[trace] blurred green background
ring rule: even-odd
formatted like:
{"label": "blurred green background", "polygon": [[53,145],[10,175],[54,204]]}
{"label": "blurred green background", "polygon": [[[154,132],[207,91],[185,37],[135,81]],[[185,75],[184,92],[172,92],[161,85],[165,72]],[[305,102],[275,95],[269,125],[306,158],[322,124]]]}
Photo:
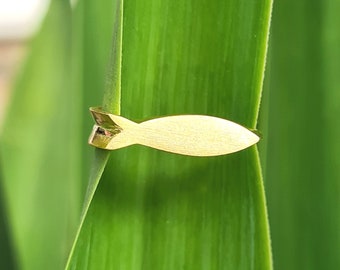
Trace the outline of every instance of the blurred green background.
{"label": "blurred green background", "polygon": [[[340,114],[340,20],[339,16],[340,0],[310,1],[276,0],[273,7],[271,31],[264,89],[261,107],[259,129],[263,134],[263,139],[259,146],[267,199],[274,269],[340,269],[340,127],[338,118]],[[80,42],[68,43],[63,31],[70,16],[61,21],[51,15],[44,40],[34,42],[33,46],[40,48],[43,62],[44,44],[48,43],[61,42],[66,48],[66,54],[61,53],[50,56],[54,59],[53,64],[60,65],[61,57],[67,60],[70,55],[85,54],[89,56],[85,61],[105,61],[105,54],[110,44],[110,35],[89,36],[81,32],[76,32],[80,40],[85,39],[84,45]],[[57,99],[62,106],[54,108],[56,113],[50,117],[54,122],[62,124],[68,113],[72,115],[86,114],[86,107],[100,102],[101,90],[84,92],[91,93],[82,100],[82,104],[73,103],[77,95],[71,97],[71,92],[58,81],[51,86],[63,89],[59,96],[46,98],[51,104]],[[82,63],[82,71],[75,69],[77,65],[60,68],[60,73],[54,75],[63,78],[72,72],[74,89],[90,88],[95,89],[103,87],[95,84],[105,71],[105,66],[100,70],[87,70],[88,64]],[[6,218],[6,197],[0,193],[1,210],[0,214],[1,252],[1,269],[11,269],[15,263],[10,251],[16,249],[8,241],[11,230]],[[64,194],[67,201],[52,207],[58,211],[61,207],[79,214],[80,199],[84,191],[68,190],[69,194]],[[75,11],[82,15],[75,15],[72,19],[73,27],[84,22],[85,18],[93,18],[92,13],[105,14],[110,12],[109,8],[95,9],[99,6],[88,3],[86,11],[82,12],[82,5]],[[88,156],[89,151],[75,139],[82,135],[85,141],[88,133],[73,134],[70,128],[70,133],[57,138],[67,141],[77,155]],[[89,22],[87,27],[93,27],[91,31],[111,32],[111,24],[104,20],[108,15],[100,17],[98,25]],[[78,220],[64,220],[48,230],[58,231],[61,225],[64,230],[74,227]],[[70,127],[76,125],[88,130],[90,123],[84,123],[82,119],[72,117],[68,119]],[[59,1],[54,8],[64,14],[70,11],[66,1]],[[46,94],[51,85],[50,80],[39,82],[41,91],[38,96]],[[53,187],[45,187],[52,194],[57,190],[62,191],[65,183],[60,182]],[[45,151],[41,160],[33,159],[40,166],[45,167],[44,160],[50,158],[49,152]],[[77,165],[77,158],[71,154],[66,156],[71,167]],[[60,171],[57,167],[49,169],[58,182]],[[75,174],[78,180],[80,175],[87,175],[86,171],[73,171],[69,169],[68,174]],[[57,149],[55,159],[64,159],[64,149]],[[29,167],[33,157],[29,156],[19,161]],[[46,141],[49,146],[53,147],[53,141],[37,136],[37,138]],[[66,115],[57,117],[57,113],[62,107]],[[33,121],[38,135],[42,133],[38,124]],[[98,43],[99,49],[95,51],[89,44]],[[64,254],[69,248],[69,243],[59,251]],[[18,128],[18,141],[25,132]],[[26,213],[31,218],[42,213]],[[38,245],[45,246],[44,238]],[[33,115],[26,115],[29,122]],[[52,130],[57,127],[52,125],[48,127]],[[52,63],[47,61],[45,69]],[[32,244],[37,240],[32,236]],[[21,101],[31,103],[30,99]],[[26,190],[32,187],[28,183]],[[81,80],[76,76],[84,76]],[[27,79],[26,83],[34,83]],[[39,107],[35,113],[39,115]],[[2,159],[12,159],[8,156]],[[17,110],[23,105],[19,104]]]}
{"label": "blurred green background", "polygon": [[266,144],[262,150],[262,160],[268,207],[273,253],[274,269],[340,269],[340,263],[340,133],[340,43],[339,18],[340,1],[305,1],[279,0],[274,2],[268,63],[267,64],[265,95],[262,105],[262,119],[261,126],[265,131],[264,137]]}

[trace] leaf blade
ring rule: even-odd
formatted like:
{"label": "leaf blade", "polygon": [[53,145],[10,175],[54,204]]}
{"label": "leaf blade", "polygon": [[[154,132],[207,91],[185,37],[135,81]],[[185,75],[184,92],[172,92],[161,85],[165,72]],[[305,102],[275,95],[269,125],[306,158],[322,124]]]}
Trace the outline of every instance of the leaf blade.
{"label": "leaf blade", "polygon": [[[93,269],[100,267],[107,268],[138,269],[142,266],[147,268],[170,269],[186,267],[194,269],[222,269],[228,266],[234,269],[271,269],[271,261],[265,203],[256,150],[252,149],[234,155],[208,159],[177,156],[133,146],[113,153],[89,209],[69,264],[70,269],[82,268]],[[228,118],[251,127],[255,126],[263,76],[263,67],[268,31],[268,23],[271,5],[271,1],[263,1],[259,6],[231,1],[222,2],[191,1],[183,2],[163,1],[138,2],[125,2],[124,15],[122,85],[122,110],[125,116],[135,119],[154,117],[160,115],[189,113],[214,115]],[[242,25],[239,15],[241,11],[251,15],[253,19]],[[242,56],[244,51],[252,51],[247,57]],[[235,21],[242,26],[233,29]],[[226,60],[231,67],[225,66]]]}

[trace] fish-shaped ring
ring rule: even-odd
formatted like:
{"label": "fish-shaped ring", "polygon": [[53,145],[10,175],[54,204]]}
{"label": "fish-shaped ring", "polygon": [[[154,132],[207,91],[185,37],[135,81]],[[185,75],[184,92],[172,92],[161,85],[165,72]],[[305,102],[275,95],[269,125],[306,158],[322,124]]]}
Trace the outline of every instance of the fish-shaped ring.
{"label": "fish-shaped ring", "polygon": [[185,155],[194,156],[214,156],[223,155],[239,151],[249,147],[255,144],[259,141],[259,136],[248,129],[238,124],[228,120],[211,116],[201,115],[177,115],[158,118],[150,120],[140,123],[136,123],[121,116],[110,114],[97,107],[91,107],[90,110],[96,123],[89,138],[89,144],[102,149],[111,150],[122,148],[131,145],[138,144],[169,152]]}

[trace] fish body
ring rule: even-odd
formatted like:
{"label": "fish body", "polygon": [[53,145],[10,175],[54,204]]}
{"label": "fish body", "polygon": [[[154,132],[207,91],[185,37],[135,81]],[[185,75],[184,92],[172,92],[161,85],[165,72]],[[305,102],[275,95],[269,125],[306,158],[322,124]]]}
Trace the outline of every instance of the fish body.
{"label": "fish body", "polygon": [[258,142],[260,138],[248,129],[234,122],[220,118],[203,115],[179,115],[162,117],[150,120],[140,123],[136,123],[123,117],[104,112],[97,108],[90,108],[96,122],[89,140],[90,144],[103,149],[112,150],[135,144],[139,144],[165,151],[184,155],[197,156],[214,156],[228,154],[242,150]]}

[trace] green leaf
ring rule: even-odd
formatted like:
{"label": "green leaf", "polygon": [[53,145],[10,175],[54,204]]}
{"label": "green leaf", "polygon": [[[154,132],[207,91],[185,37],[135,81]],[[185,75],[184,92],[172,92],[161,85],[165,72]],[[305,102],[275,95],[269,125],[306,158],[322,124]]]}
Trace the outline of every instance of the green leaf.
{"label": "green leaf", "polygon": [[268,197],[269,213],[273,242],[274,269],[340,269],[340,246],[340,189],[339,174],[340,130],[338,117],[340,113],[339,101],[340,97],[339,87],[340,53],[339,49],[340,35],[338,28],[340,22],[339,13],[340,1],[289,1],[277,1],[274,6],[271,48],[270,88],[268,128],[267,167],[265,174]]}
{"label": "green leaf", "polygon": [[8,220],[7,207],[6,207],[3,189],[3,180],[1,166],[0,169],[0,255],[1,267],[4,269],[16,269],[16,263],[15,256],[13,248],[13,244],[10,238],[10,228]]}
{"label": "green leaf", "polygon": [[[256,147],[228,156],[208,158],[185,157],[162,152],[140,146],[133,147],[112,152],[112,157],[105,171],[80,229],[68,267],[74,269],[272,269],[264,193]],[[207,114],[226,118],[252,128],[256,125],[262,85],[271,6],[271,1],[189,1],[137,1],[124,2],[121,82],[122,94],[121,110],[124,116],[134,119],[142,119],[170,114]],[[88,194],[93,194],[105,160],[94,162]],[[85,211],[90,200],[86,200],[84,207]],[[122,20],[118,15],[115,22]]]}
{"label": "green leaf", "polygon": [[12,101],[3,130],[0,152],[3,166],[4,176],[3,186],[8,207],[9,223],[11,229],[15,251],[18,256],[18,266],[22,269],[60,269],[65,263],[65,257],[69,251],[80,213],[80,159],[82,155],[81,146],[79,139],[81,123],[80,108],[81,95],[70,88],[70,25],[71,21],[69,1],[52,1],[51,6],[41,30],[33,42],[25,65],[18,79]]}

